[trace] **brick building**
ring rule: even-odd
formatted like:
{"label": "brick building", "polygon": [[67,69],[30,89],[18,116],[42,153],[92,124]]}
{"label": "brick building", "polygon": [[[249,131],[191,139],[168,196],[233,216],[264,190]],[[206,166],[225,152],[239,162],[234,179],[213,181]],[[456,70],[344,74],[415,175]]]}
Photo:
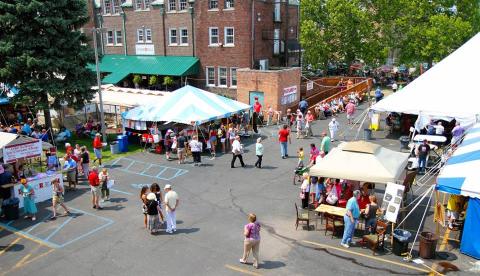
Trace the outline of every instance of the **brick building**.
{"label": "brick building", "polygon": [[101,38],[101,52],[106,55],[171,56],[189,56],[198,59],[197,69],[194,75],[181,75],[180,79],[221,94],[236,98],[237,68],[255,68],[277,66],[299,66],[298,25],[299,0],[145,0],[95,0],[91,4],[95,9],[92,17],[97,26],[106,30]]}

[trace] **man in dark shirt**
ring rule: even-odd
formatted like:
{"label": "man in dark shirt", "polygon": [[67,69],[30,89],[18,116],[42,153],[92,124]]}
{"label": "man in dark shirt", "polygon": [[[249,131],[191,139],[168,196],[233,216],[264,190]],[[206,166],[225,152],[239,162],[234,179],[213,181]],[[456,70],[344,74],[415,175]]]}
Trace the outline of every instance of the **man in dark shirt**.
{"label": "man in dark shirt", "polygon": [[[12,188],[10,184],[7,188],[7,185],[12,183],[13,181],[12,177],[12,173],[8,171],[5,171],[2,165],[0,165],[0,176],[0,207],[3,206],[3,201],[9,199],[11,196],[11,190]],[[3,210],[1,209],[0,209],[0,214],[4,215],[3,214]]]}
{"label": "man in dark shirt", "polygon": [[185,151],[186,151],[185,147],[187,140],[185,136],[183,131],[180,131],[179,135],[177,139],[177,148],[178,164],[181,164],[185,162]]}
{"label": "man in dark shirt", "polygon": [[424,140],[422,144],[418,146],[418,156],[419,160],[418,173],[423,173],[425,172],[426,162],[427,157],[431,148],[430,147],[427,142],[429,141],[425,140]]}

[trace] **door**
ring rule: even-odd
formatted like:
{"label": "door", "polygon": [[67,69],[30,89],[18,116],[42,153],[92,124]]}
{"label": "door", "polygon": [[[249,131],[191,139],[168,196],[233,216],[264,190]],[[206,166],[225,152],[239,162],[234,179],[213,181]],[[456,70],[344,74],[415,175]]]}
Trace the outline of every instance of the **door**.
{"label": "door", "polygon": [[262,109],[265,109],[264,102],[264,92],[258,91],[250,91],[249,98],[249,103],[252,107],[255,102],[255,97],[258,97],[258,100],[261,105],[262,105]]}

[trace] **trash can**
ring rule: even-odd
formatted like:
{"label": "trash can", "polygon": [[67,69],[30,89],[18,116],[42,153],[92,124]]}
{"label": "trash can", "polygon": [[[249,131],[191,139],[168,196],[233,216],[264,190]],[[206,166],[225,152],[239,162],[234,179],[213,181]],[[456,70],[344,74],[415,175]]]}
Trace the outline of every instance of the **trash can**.
{"label": "trash can", "polygon": [[435,258],[436,252],[436,247],[438,239],[433,233],[429,232],[422,232],[420,235],[420,239],[419,254],[421,258],[426,259],[430,259]]}
{"label": "trash can", "polygon": [[111,155],[112,154],[116,154],[120,153],[119,146],[119,145],[118,141],[112,141],[110,144]]}
{"label": "trash can", "polygon": [[126,135],[118,135],[117,138],[117,140],[119,144],[119,151],[122,152],[127,152],[128,150],[128,136]]}
{"label": "trash can", "polygon": [[407,150],[409,149],[408,145],[409,145],[410,140],[409,136],[402,136],[399,138],[400,144],[400,150],[404,150],[403,149]]}
{"label": "trash can", "polygon": [[395,229],[393,233],[393,238],[392,251],[395,255],[400,256],[404,255],[408,252],[408,248],[409,240],[412,234],[408,231],[399,229]]}
{"label": "trash can", "polygon": [[15,220],[19,218],[19,199],[15,197],[14,198],[10,198],[6,200],[3,202],[3,206],[1,206],[5,215],[5,218],[8,220]]}
{"label": "trash can", "polygon": [[365,129],[364,130],[364,140],[372,140],[372,130],[367,128]]}

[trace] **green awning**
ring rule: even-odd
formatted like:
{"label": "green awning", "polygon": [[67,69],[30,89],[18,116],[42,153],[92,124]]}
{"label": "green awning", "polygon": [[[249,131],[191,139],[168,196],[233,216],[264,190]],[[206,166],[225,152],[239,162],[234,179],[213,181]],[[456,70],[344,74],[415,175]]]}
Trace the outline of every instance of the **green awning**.
{"label": "green awning", "polygon": [[116,84],[126,77],[131,74],[151,75],[174,76],[186,76],[199,74],[199,58],[188,56],[156,56],[114,55],[106,55],[102,57],[100,64],[100,71],[103,73],[110,73],[103,78],[102,83],[105,84]]}

